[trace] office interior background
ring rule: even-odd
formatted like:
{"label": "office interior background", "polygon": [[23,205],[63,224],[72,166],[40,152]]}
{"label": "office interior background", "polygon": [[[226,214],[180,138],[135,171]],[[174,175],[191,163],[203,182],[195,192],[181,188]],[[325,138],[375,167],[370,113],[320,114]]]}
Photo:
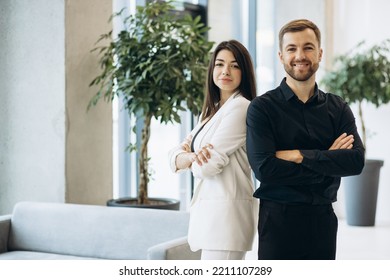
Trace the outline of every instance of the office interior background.
{"label": "office interior background", "polygon": [[[126,195],[135,195],[136,189],[135,158],[123,150],[130,136],[126,127],[127,115],[121,109],[120,102],[101,103],[87,112],[87,104],[97,89],[89,87],[89,83],[99,73],[97,53],[90,53],[99,35],[113,28],[108,19],[111,14],[125,6],[132,10],[138,4],[145,4],[143,0],[0,0],[0,113],[0,214],[10,214],[16,202],[27,200],[105,205],[107,200]],[[283,77],[283,70],[277,58],[277,34],[280,27],[289,20],[297,18],[308,18],[318,24],[323,34],[324,57],[317,76],[319,81],[326,69],[331,69],[333,56],[350,51],[361,39],[370,44],[377,43],[390,37],[389,1],[382,0],[199,0],[190,2],[207,6],[207,21],[211,29],[208,34],[209,39],[216,42],[229,39],[238,39],[248,47],[256,64],[259,95],[278,85]],[[171,173],[168,165],[167,154],[172,145],[179,143],[191,127],[188,115],[184,114],[182,125],[160,125],[157,120],[153,124],[150,145],[151,166],[154,174],[150,187],[150,196],[176,198],[181,200],[182,211],[187,209],[191,193],[191,179],[189,173],[177,175]],[[377,108],[369,104],[363,104],[367,126],[372,135],[368,140],[366,157],[385,160],[381,170],[376,220],[390,222],[390,148],[387,144],[390,137],[387,120],[390,116],[390,104]],[[340,219],[345,217],[345,198],[342,184],[335,206]],[[356,117],[358,118],[356,105],[351,105]]]}

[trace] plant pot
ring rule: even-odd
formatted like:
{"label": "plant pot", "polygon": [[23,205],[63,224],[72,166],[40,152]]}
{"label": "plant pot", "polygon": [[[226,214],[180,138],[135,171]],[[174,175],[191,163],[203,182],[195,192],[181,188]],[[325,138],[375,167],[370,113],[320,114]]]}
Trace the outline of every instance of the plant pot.
{"label": "plant pot", "polygon": [[138,198],[125,197],[123,198],[107,200],[107,206],[122,207],[148,208],[158,209],[173,210],[179,210],[180,208],[180,201],[175,199],[159,198],[148,198],[149,202],[150,203],[144,204],[138,204],[137,199]]}
{"label": "plant pot", "polygon": [[347,224],[353,226],[375,226],[375,221],[378,189],[379,185],[379,181],[380,169],[383,165],[383,160],[366,160],[365,165],[361,174],[356,176],[346,177],[342,179],[345,187],[346,207]]}

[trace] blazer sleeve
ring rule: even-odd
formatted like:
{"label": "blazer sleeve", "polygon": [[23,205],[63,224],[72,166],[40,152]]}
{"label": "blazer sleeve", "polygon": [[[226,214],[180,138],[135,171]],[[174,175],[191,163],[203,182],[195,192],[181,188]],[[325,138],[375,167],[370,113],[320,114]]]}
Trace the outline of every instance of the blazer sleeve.
{"label": "blazer sleeve", "polygon": [[[183,169],[177,169],[176,162],[176,157],[181,153],[185,152],[181,146],[180,144],[174,147],[168,152],[168,156],[170,168],[172,172],[176,173],[180,173],[184,171],[189,170],[189,168]],[[187,136],[186,138],[190,137],[191,136],[193,137],[196,132],[197,131],[198,131],[201,125],[201,124],[200,120],[199,122]],[[185,140],[184,138],[183,141]]]}
{"label": "blazer sleeve", "polygon": [[236,97],[228,103],[224,110],[219,124],[216,128],[211,139],[208,143],[212,145],[214,149],[210,149],[210,158],[207,163],[200,165],[194,162],[191,167],[194,177],[201,179],[212,177],[222,172],[224,167],[229,163],[229,156],[246,144],[246,128],[245,124],[246,114],[249,105],[249,101],[243,97]]}

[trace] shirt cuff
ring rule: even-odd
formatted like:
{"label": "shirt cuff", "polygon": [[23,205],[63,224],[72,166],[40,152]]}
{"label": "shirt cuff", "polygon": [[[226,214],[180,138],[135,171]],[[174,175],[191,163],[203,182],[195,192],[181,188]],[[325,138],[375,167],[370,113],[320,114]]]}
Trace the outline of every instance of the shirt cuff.
{"label": "shirt cuff", "polygon": [[170,154],[170,167],[172,171],[172,172],[176,173],[180,173],[188,169],[189,168],[183,169],[177,169],[176,162],[176,157],[180,154],[184,152],[182,149],[178,149],[174,151]]}
{"label": "shirt cuff", "polygon": [[303,158],[301,164],[309,168],[314,165],[317,160],[318,162],[318,154],[317,150],[300,150],[301,155],[302,153]]}

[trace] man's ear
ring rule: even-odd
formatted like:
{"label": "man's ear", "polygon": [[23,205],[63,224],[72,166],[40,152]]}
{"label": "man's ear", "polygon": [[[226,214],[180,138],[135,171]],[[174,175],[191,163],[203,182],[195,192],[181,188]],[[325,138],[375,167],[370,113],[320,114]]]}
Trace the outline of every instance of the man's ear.
{"label": "man's ear", "polygon": [[318,58],[320,63],[322,60],[323,50],[324,49],[320,48],[319,55],[319,56]]}
{"label": "man's ear", "polygon": [[279,60],[283,65],[283,56],[281,51],[278,51]]}

